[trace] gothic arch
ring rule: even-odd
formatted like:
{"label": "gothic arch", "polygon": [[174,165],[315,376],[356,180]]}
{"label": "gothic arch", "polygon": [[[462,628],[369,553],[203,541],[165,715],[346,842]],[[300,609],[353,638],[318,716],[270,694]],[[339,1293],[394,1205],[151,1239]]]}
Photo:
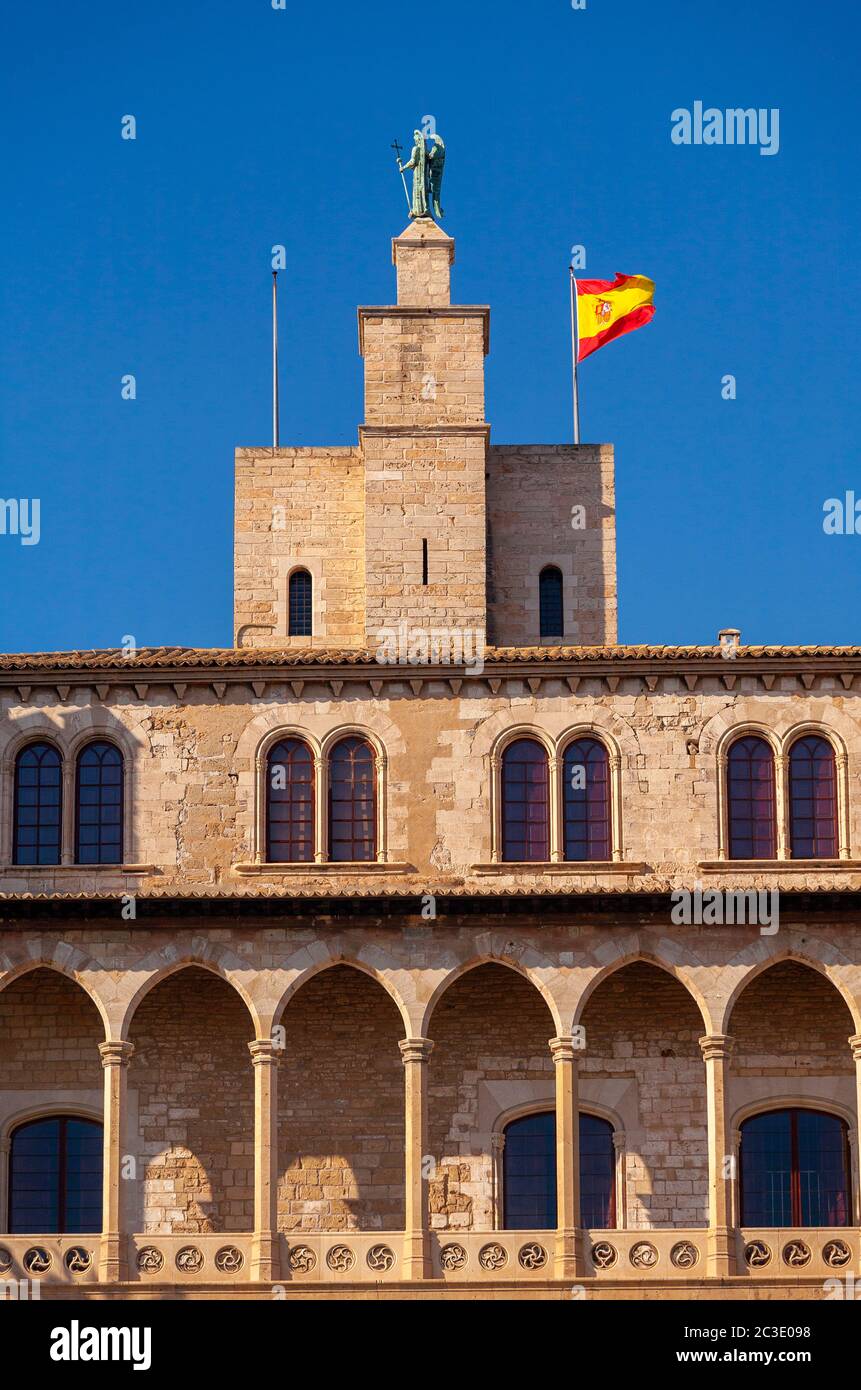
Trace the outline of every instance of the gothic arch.
{"label": "gothic arch", "polygon": [[[162,963],[156,967],[150,967],[150,972],[126,1002],[119,1026],[118,1039],[123,1041],[128,1040],[130,1029],[139,1006],[150,992],[158,985],[173,975],[190,968],[200,968],[217,976],[235,991],[242,1001],[252,1021],[255,1037],[265,1036],[261,1032],[259,1015],[252,995],[238,977],[240,970],[247,974],[247,966],[231,953],[215,945],[210,945],[205,952],[189,952],[172,961]],[[148,966],[145,960],[134,973],[138,974]]]}
{"label": "gothic arch", "polygon": [[[5,960],[9,966],[0,976],[0,1001],[4,991],[18,980],[36,970],[48,969],[66,978],[80,989],[96,1008],[105,1031],[105,1040],[111,1039],[111,1021],[109,1008],[90,978],[96,974],[104,976],[106,970],[75,947],[59,943],[53,954],[41,948],[38,956],[19,957],[18,963],[11,963],[9,955],[0,959],[0,964]],[[60,948],[66,957],[65,961],[59,957]]]}
{"label": "gothic arch", "polygon": [[772,951],[761,937],[726,964],[725,971],[744,970],[722,1002],[718,1032],[729,1032],[732,1013],[741,996],[750,984],[769,969],[786,961],[790,961],[809,968],[825,978],[847,1006],[857,1030],[861,1030],[861,967],[855,965],[829,944],[815,938],[806,937],[803,945],[796,941]]}
{"label": "gothic arch", "polygon": [[564,1032],[560,1010],[552,992],[533,967],[526,966],[503,949],[497,950],[492,949],[481,956],[471,957],[451,969],[439,983],[425,1006],[421,1026],[421,1035],[433,1037],[431,1030],[433,1015],[437,1005],[452,985],[469,973],[487,964],[503,966],[524,978],[540,995],[548,1010],[557,1036]]}

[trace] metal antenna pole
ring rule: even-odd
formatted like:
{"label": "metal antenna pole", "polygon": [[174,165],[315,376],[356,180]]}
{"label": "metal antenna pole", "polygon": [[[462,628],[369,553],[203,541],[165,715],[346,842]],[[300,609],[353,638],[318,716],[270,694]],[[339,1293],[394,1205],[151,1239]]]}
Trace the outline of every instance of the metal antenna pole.
{"label": "metal antenna pole", "polygon": [[278,371],[278,340],[277,317],[277,271],[273,271],[272,300],[272,362],[273,378],[272,382],[273,400],[273,449],[277,450],[279,446],[279,394]]}

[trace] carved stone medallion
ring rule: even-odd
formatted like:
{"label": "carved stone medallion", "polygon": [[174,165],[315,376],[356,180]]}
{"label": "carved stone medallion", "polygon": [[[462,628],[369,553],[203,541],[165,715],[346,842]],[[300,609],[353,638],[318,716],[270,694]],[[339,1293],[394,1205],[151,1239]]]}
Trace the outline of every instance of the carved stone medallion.
{"label": "carved stone medallion", "polygon": [[176,1254],[176,1265],[179,1270],[185,1273],[198,1273],[204,1266],[204,1256],[198,1248],[193,1246],[185,1246]]}
{"label": "carved stone medallion", "polygon": [[309,1246],[301,1244],[290,1248],[288,1258],[291,1271],[295,1273],[306,1274],[310,1272],[316,1267],[317,1259],[315,1252]]}
{"label": "carved stone medallion", "polygon": [[442,1247],[440,1254],[441,1263],[443,1270],[448,1271],[463,1268],[467,1262],[467,1254],[463,1246],[456,1243],[449,1243]]}
{"label": "carved stone medallion", "polygon": [[235,1246],[229,1245],[220,1248],[213,1259],[216,1267],[221,1273],[237,1274],[244,1266],[244,1257],[241,1251]]}
{"label": "carved stone medallion", "polygon": [[343,1243],[332,1247],[327,1253],[326,1262],[330,1270],[341,1273],[350,1271],[355,1263],[355,1255],[351,1248]]}

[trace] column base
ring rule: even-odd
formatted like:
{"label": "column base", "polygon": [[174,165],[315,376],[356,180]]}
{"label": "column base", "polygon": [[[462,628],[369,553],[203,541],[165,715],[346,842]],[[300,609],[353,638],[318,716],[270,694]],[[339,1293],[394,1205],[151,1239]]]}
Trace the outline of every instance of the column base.
{"label": "column base", "polygon": [[252,1282],[270,1283],[279,1281],[280,1275],[280,1245],[278,1235],[271,1232],[256,1233],[251,1237],[250,1276]]}
{"label": "column base", "polygon": [[585,1253],[584,1234],[581,1229],[565,1229],[557,1231],[555,1244],[554,1277],[562,1280],[578,1279],[585,1276]]}
{"label": "column base", "polygon": [[101,1236],[100,1243],[98,1274],[100,1283],[113,1284],[127,1281],[128,1270],[125,1238],[117,1233],[108,1233]]}
{"label": "column base", "polygon": [[432,1270],[429,1232],[420,1231],[406,1231],[403,1238],[403,1276],[405,1280],[424,1280],[432,1277]]}
{"label": "column base", "polygon": [[707,1240],[707,1259],[706,1266],[708,1276],[714,1278],[725,1278],[734,1275],[737,1270],[737,1232],[732,1228],[720,1228],[709,1229]]}

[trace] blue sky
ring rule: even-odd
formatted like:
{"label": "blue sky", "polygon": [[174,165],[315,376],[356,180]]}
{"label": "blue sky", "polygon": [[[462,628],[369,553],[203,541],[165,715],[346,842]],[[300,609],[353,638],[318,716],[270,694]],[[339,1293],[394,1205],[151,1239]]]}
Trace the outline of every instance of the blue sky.
{"label": "blue sky", "polygon": [[[0,297],[0,498],[40,498],[40,544],[0,534],[0,651],[114,647],[129,633],[141,644],[230,645],[233,447],[269,443],[269,256],[273,243],[287,246],[288,272],[281,277],[282,443],[353,444],[362,410],[355,305],[394,299],[389,238],[405,225],[405,202],[389,145],[431,114],[448,145],[445,228],[457,239],[454,298],[492,305],[487,411],[496,443],[567,441],[571,434],[567,280],[570,246],[585,244],[589,277],[645,272],[658,282],[654,323],[596,353],[582,367],[583,439],[616,444],[621,641],[712,642],[720,626],[740,626],[746,642],[856,643],[861,535],[825,536],[822,502],[861,486],[858,439],[859,15],[846,1],[772,0],[704,5],[607,0],[474,3],[440,0],[426,7],[299,0],[188,0],[142,5],[43,3],[6,9],[0,115],[4,130]],[[756,147],[673,145],[670,113],[698,101],[714,107],[779,108],[780,153],[764,157]],[[137,400],[121,399],[123,374],[136,375]],[[123,115],[136,116],[137,140],[120,139]],[[736,376],[737,399],[721,399],[724,375]]]}

